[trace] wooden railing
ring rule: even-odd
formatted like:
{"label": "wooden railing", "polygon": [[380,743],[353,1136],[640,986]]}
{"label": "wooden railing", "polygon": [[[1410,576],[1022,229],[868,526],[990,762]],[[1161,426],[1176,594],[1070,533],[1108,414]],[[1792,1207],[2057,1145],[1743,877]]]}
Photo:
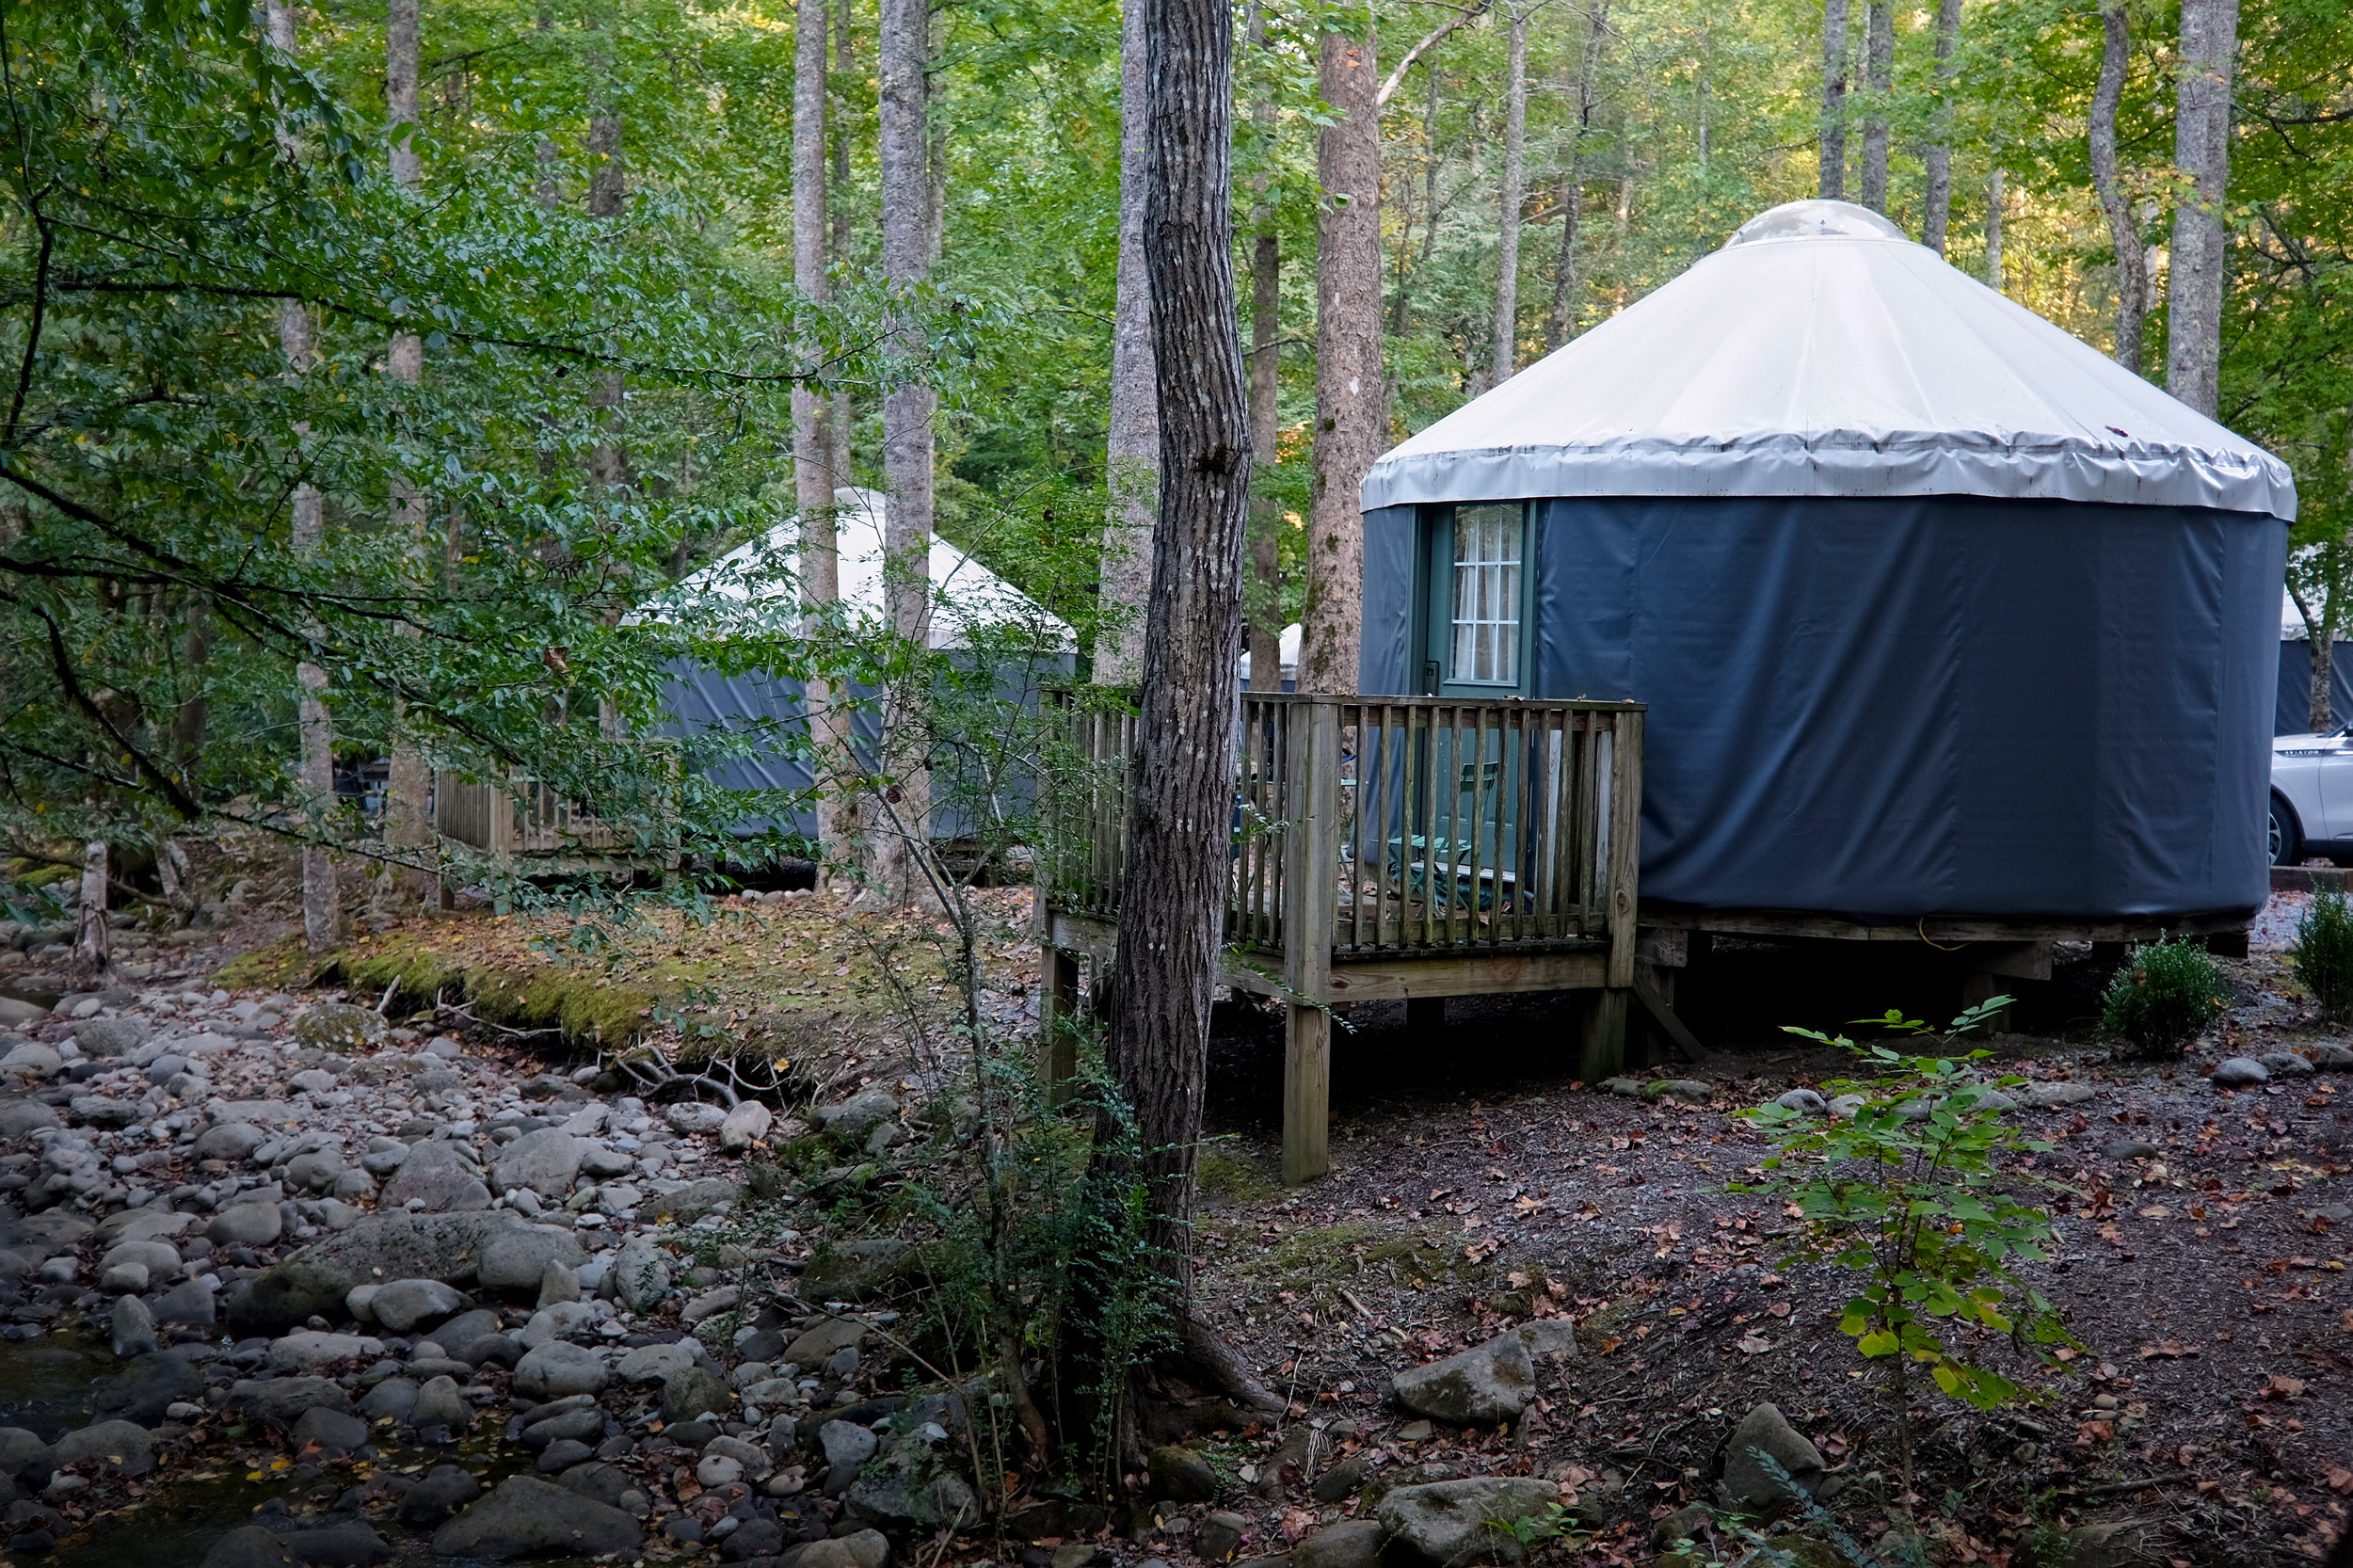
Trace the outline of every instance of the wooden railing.
{"label": "wooden railing", "polygon": [[442,837],[497,857],[615,856],[637,854],[634,838],[584,809],[542,782],[519,775],[499,782],[472,780],[446,770],[435,774],[434,825]]}
{"label": "wooden railing", "polygon": [[[1514,951],[1609,942],[1613,984],[1630,983],[1643,712],[1639,703],[1317,696],[1251,693],[1238,701],[1234,842],[1225,908],[1225,940],[1244,952],[1289,953],[1293,930],[1325,934],[1307,945],[1340,959]],[[1137,724],[1129,712],[1095,709],[1074,696],[1064,699],[1075,773],[1051,793],[1044,896],[1056,911],[1115,923],[1124,888]]]}

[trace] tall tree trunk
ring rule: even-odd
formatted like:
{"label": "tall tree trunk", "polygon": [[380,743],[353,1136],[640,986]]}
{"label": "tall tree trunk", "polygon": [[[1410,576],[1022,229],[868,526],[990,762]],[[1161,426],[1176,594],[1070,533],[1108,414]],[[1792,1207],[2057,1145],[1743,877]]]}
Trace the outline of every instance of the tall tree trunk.
{"label": "tall tree trunk", "polygon": [[1149,1192],[1151,1236],[1169,1276],[1175,1310],[1189,1318],[1194,1241],[1191,1225],[1229,839],[1234,671],[1240,649],[1243,552],[1251,446],[1234,296],[1229,189],[1232,13],[1225,0],[1144,0],[1151,63],[1151,201],[1147,232],[1156,357],[1160,372],[1160,515],[1147,627],[1128,878],[1113,966],[1107,1062],[1135,1112]]}
{"label": "tall tree trunk", "polygon": [[1824,0],[1821,112],[1819,136],[1819,197],[1843,200],[1845,194],[1847,153],[1846,109],[1849,65],[1849,26],[1851,0]]}
{"label": "tall tree trunk", "polygon": [[887,617],[912,662],[906,678],[893,682],[884,715],[885,764],[893,780],[877,824],[874,871],[879,897],[892,904],[906,905],[920,898],[928,860],[930,784],[924,758],[922,669],[928,650],[930,548],[934,511],[936,394],[918,364],[927,349],[912,296],[929,276],[931,236],[927,69],[931,30],[930,0],[884,0],[881,13],[879,112],[883,248],[885,278],[898,298],[891,325],[909,369],[887,392],[884,408],[884,468],[888,503],[885,532],[884,590]]}
{"label": "tall tree trunk", "polygon": [[[852,205],[848,200],[852,170],[852,136],[847,100],[840,93],[830,95],[831,119],[834,126],[830,164],[829,199],[831,257],[846,264],[851,257],[854,235]],[[829,441],[839,487],[855,484],[855,407],[851,392],[845,387],[836,392],[830,400]],[[849,81],[856,69],[854,0],[840,0],[833,25],[834,72],[837,80]],[[850,804],[845,821],[855,827],[856,803]]]}
{"label": "tall tree trunk", "polygon": [[2176,201],[2169,269],[2167,390],[2176,398],[2211,417],[2217,412],[2221,323],[2227,268],[2226,204],[2233,77],[2237,49],[2238,0],[2182,0],[2180,14],[2180,74],[2177,86],[2175,162],[2184,189]]}
{"label": "tall tree trunk", "polygon": [[1324,198],[1318,248],[1317,421],[1305,578],[1305,609],[1296,683],[1300,692],[1353,693],[1359,682],[1363,545],[1360,494],[1363,478],[1380,448],[1386,424],[1382,371],[1379,109],[1374,45],[1368,15],[1362,40],[1328,31],[1320,40],[1321,90],[1335,118],[1319,132],[1319,176]]}
{"label": "tall tree trunk", "polygon": [[2130,65],[2129,22],[2124,0],[2102,0],[2104,44],[2100,72],[2090,110],[2089,131],[2090,167],[2097,196],[2105,216],[2117,259],[2117,308],[2113,355],[2119,363],[2139,375],[2142,369],[2142,332],[2147,292],[2145,256],[2128,196],[2121,187],[2117,149],[2117,117]]}
{"label": "tall tree trunk", "polygon": [[[306,834],[302,856],[301,904],[307,951],[322,954],[341,942],[344,933],[338,872],[324,838],[336,805],[333,787],[332,718],[324,696],[329,680],[324,667],[305,659],[296,664],[298,750],[296,778],[302,792]],[[313,328],[307,306],[289,299],[279,306],[280,348],[292,374],[301,376],[309,370],[313,357]],[[298,484],[291,499],[290,548],[297,555],[315,554],[323,544],[323,498],[314,486]],[[295,23],[288,0],[269,0],[264,15],[271,43],[291,58],[297,48]],[[415,47],[413,12],[409,21],[408,56],[413,61]],[[305,632],[317,636],[316,623],[305,621]],[[308,436],[308,424],[297,425],[298,436]]]}
{"label": "tall tree trunk", "polygon": [[[396,704],[386,792],[384,835],[397,863],[386,885],[401,904],[412,905],[421,899],[429,881],[424,868],[432,837],[425,806],[430,785],[422,752]],[[413,195],[421,184],[421,161],[416,143],[420,42],[417,0],[390,0],[387,15],[386,86],[392,182],[404,193]],[[407,473],[396,471],[391,482],[391,527],[408,545],[413,577],[424,575],[427,520],[425,501]],[[387,373],[395,382],[413,390],[422,380],[423,341],[416,333],[394,332],[388,349]],[[312,923],[306,905],[306,935]],[[411,625],[406,634],[418,634]]]}
{"label": "tall tree trunk", "polygon": [[1547,323],[1547,347],[1556,350],[1566,342],[1575,324],[1579,234],[1586,176],[1585,143],[1591,133],[1599,62],[1607,33],[1607,0],[1595,0],[1586,13],[1587,29],[1572,99],[1576,118],[1569,170],[1561,196],[1561,237]]}
{"label": "tall tree trunk", "polygon": [[1861,177],[1861,203],[1882,214],[1886,211],[1889,190],[1890,118],[1894,46],[1893,0],[1865,0],[1865,88],[1868,97],[1864,131],[1864,163]]}
{"label": "tall tree trunk", "polygon": [[[801,0],[796,19],[792,159],[794,280],[802,297],[816,307],[829,302],[827,168],[827,16],[825,0]],[[833,429],[822,389],[803,382],[792,392],[795,495],[800,528],[800,588],[804,604],[819,617],[840,600],[835,489],[840,485],[833,445]],[[813,751],[820,877],[848,863],[854,835],[845,817],[851,808],[854,762],[849,751],[850,727],[830,681],[815,677],[805,683],[804,697]],[[805,339],[801,357],[807,366],[816,363],[818,344]]]}
{"label": "tall tree trunk", "polygon": [[1934,35],[1935,100],[1932,111],[1930,140],[1926,152],[1923,241],[1941,257],[1945,252],[1951,206],[1951,168],[1953,112],[1950,98],[1956,69],[1962,0],[1939,0]]}
{"label": "tall tree trunk", "polygon": [[1099,598],[1104,616],[1094,651],[1093,677],[1105,684],[1130,685],[1140,678],[1145,610],[1154,559],[1152,541],[1158,489],[1159,429],[1149,276],[1144,254],[1144,212],[1147,200],[1147,72],[1143,0],[1125,0],[1122,10],[1120,197],[1111,392],[1106,467],[1110,504],[1099,565]]}
{"label": "tall tree trunk", "polygon": [[[1252,279],[1252,344],[1248,365],[1250,418],[1254,461],[1248,553],[1250,573],[1245,594],[1245,632],[1253,690],[1271,692],[1281,690],[1281,632],[1283,625],[1280,560],[1281,508],[1264,491],[1277,455],[1279,408],[1281,245],[1268,194],[1271,182],[1265,167],[1273,155],[1276,119],[1272,100],[1262,94],[1254,102],[1252,114],[1261,168],[1254,177]],[[1248,11],[1248,41],[1254,50],[1269,48],[1263,0],[1251,0]]]}
{"label": "tall tree trunk", "polygon": [[70,966],[77,984],[88,986],[99,984],[111,968],[110,935],[107,920],[109,883],[109,846],[105,840],[98,840],[86,843],[76,912],[76,931]]}
{"label": "tall tree trunk", "polygon": [[[600,57],[597,63],[597,104],[592,107],[585,148],[593,162],[587,191],[587,210],[590,216],[616,225],[627,211],[627,168],[623,153],[623,121],[620,110],[610,103],[609,61]],[[625,377],[617,369],[600,372],[591,392],[591,406],[599,411],[600,437],[590,453],[588,467],[600,504],[608,500],[612,492],[631,486],[632,478],[620,433],[626,396]]]}
{"label": "tall tree trunk", "polygon": [[1528,10],[1514,0],[1509,11],[1504,152],[1499,191],[1497,281],[1491,336],[1489,385],[1499,385],[1510,378],[1516,369],[1519,256],[1525,192]]}
{"label": "tall tree trunk", "polygon": [[2003,252],[2003,228],[2006,200],[2006,171],[1997,165],[1988,176],[1985,238],[1984,280],[1988,286],[1999,292],[2005,289],[2005,269]]}

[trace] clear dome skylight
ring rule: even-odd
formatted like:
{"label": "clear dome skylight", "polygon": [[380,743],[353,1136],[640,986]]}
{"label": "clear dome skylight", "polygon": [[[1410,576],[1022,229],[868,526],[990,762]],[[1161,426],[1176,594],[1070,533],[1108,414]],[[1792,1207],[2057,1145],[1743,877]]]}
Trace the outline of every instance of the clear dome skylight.
{"label": "clear dome skylight", "polygon": [[1724,249],[1753,243],[1805,238],[1843,238],[1879,240],[1904,240],[1908,238],[1893,222],[1869,209],[1842,200],[1806,200],[1777,205],[1747,222],[1725,242]]}

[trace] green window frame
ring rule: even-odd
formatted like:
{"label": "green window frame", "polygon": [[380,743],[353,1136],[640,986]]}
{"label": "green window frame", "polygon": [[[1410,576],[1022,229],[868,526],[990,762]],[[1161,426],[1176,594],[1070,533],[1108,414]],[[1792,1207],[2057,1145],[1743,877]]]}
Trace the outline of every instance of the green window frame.
{"label": "green window frame", "polygon": [[1521,693],[1527,685],[1532,655],[1532,534],[1529,505],[1524,502],[1443,504],[1425,508],[1422,611],[1418,638],[1424,689],[1432,695],[1476,696]]}

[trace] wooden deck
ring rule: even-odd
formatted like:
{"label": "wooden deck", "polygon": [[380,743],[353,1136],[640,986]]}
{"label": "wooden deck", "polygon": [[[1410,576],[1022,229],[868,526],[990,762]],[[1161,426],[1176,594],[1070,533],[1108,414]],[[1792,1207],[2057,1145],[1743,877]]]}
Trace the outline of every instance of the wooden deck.
{"label": "wooden deck", "polygon": [[676,851],[658,842],[649,847],[583,808],[544,783],[519,774],[497,782],[468,778],[447,770],[434,774],[433,821],[436,831],[445,839],[476,850],[504,867],[529,874],[667,869],[676,864]]}
{"label": "wooden deck", "polygon": [[[1225,907],[1225,983],[1281,1001],[1286,1006],[1285,1176],[1297,1183],[1326,1171],[1331,1008],[1354,1001],[1399,1000],[1428,1007],[1449,996],[1548,990],[1593,991],[1582,1051],[1586,1077],[1605,1076],[1622,1064],[1627,1003],[1637,985],[1636,920],[1643,705],[1609,702],[1311,696],[1250,693],[1237,712],[1233,848]],[[1091,707],[1076,696],[1063,697],[1076,778],[1061,781],[1038,869],[1037,929],[1046,955],[1043,1032],[1048,1076],[1069,1072],[1073,1042],[1060,1020],[1075,1003],[1080,960],[1107,964],[1114,948],[1124,882],[1136,734],[1132,712]]]}

